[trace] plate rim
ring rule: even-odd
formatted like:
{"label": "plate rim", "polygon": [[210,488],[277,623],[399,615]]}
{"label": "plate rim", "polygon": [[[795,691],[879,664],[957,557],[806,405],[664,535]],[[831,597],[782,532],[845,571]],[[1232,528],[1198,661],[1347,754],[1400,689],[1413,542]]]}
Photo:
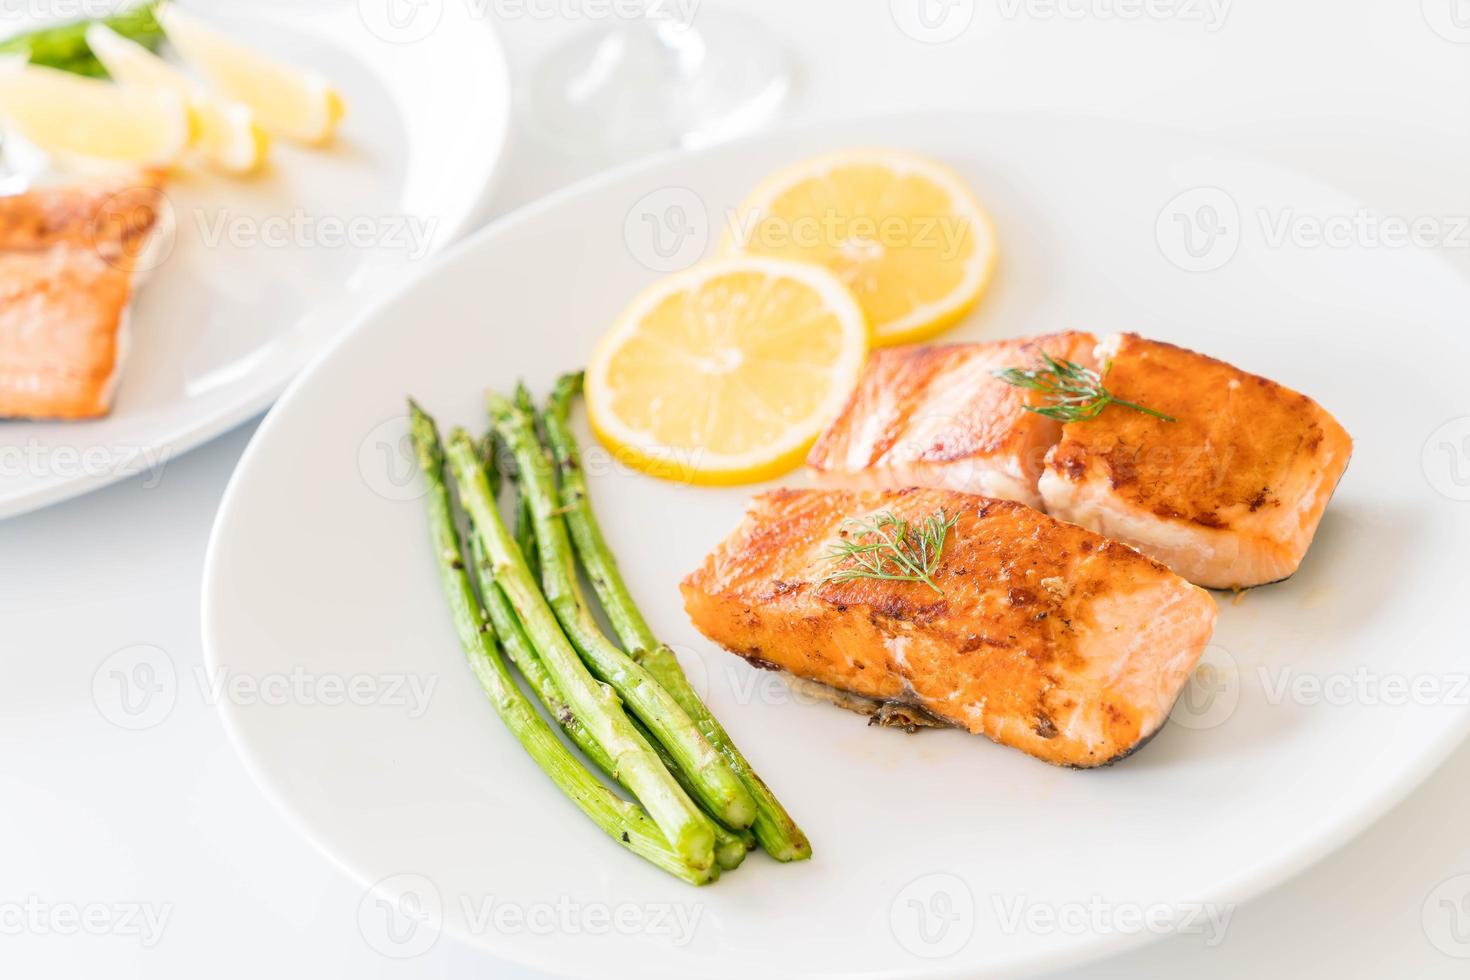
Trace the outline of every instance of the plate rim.
{"label": "plate rim", "polygon": [[[201,578],[200,625],[204,661],[210,669],[219,670],[218,649],[213,642],[220,541],[246,471],[280,422],[281,414],[341,347],[446,266],[570,201],[677,162],[736,152],[741,146],[819,129],[835,130],[856,124],[879,126],[888,121],[976,119],[1045,119],[1107,125],[1157,134],[1301,177],[1361,204],[1362,196],[1321,177],[1244,148],[1233,147],[1187,128],[1102,113],[1059,111],[992,111],[978,108],[940,107],[920,112],[881,111],[840,114],[817,121],[795,119],[730,141],[696,149],[671,149],[635,159],[578,180],[515,208],[444,249],[394,286],[355,311],[353,318],[296,373],[249,440],[229,479],[209,532]],[[1469,706],[1453,712],[1454,721],[1410,763],[1382,782],[1354,811],[1335,816],[1307,845],[1220,883],[1197,901],[1242,905],[1282,885],[1360,836],[1424,782],[1470,734]],[[976,977],[1026,977],[1080,966],[1146,946],[1177,933],[1172,930],[1094,935],[1059,950],[1017,954],[986,967],[928,961],[923,976],[937,980],[965,980]],[[237,725],[238,706],[222,701],[219,716],[231,744],[263,796],[325,857],[365,890],[379,884],[308,825],[306,819],[280,793]],[[479,937],[460,933],[446,918],[439,923],[442,933],[485,956],[560,976],[588,976],[581,962],[570,966],[532,944],[485,945]],[[841,974],[863,980],[912,980],[913,970],[894,969]],[[1443,272],[1463,282],[1464,276],[1440,253],[1421,254]],[[663,976],[662,967],[649,964],[638,975]],[[598,967],[609,975],[626,975],[605,961]],[[837,974],[806,974],[824,980]]]}
{"label": "plate rim", "polygon": [[[335,342],[362,322],[364,310],[378,310],[381,301],[397,294],[401,279],[378,298],[364,303],[349,303],[343,319],[348,323],[319,345],[283,355],[284,379],[271,381],[254,394],[206,414],[195,416],[181,428],[140,440],[134,448],[139,456],[167,447],[167,461],[174,461],[267,411],[314,362],[318,355],[337,346]],[[431,269],[440,257],[454,250],[468,235],[483,226],[488,207],[502,177],[514,130],[514,113],[511,71],[501,37],[491,18],[469,16],[469,9],[451,5],[484,34],[485,68],[493,72],[503,98],[481,115],[493,122],[498,116],[499,124],[489,132],[494,145],[476,171],[475,188],[457,220],[443,225],[422,264]],[[0,498],[0,520],[22,516],[142,475],[126,467],[112,467],[108,472],[86,473],[43,484],[12,498]],[[344,44],[342,51],[353,50]]]}

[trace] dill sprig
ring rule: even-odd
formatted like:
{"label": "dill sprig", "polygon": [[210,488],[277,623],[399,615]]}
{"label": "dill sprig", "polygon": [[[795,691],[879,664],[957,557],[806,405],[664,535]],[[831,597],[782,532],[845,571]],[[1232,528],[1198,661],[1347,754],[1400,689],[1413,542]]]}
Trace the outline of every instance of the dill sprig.
{"label": "dill sprig", "polygon": [[867,519],[848,518],[842,524],[853,531],[850,535],[832,544],[822,560],[834,563],[845,563],[823,579],[819,584],[844,583],[859,579],[922,582],[942,597],[943,592],[933,581],[949,531],[957,525],[958,516],[950,516],[941,507],[936,513],[917,523],[899,517],[891,511],[880,512]]}
{"label": "dill sprig", "polygon": [[1102,379],[1110,370],[1111,362],[1104,366],[1102,374],[1071,361],[1055,358],[1043,351],[1041,355],[1044,366],[1034,369],[1007,368],[994,370],[992,375],[1013,386],[1039,391],[1051,397],[1052,404],[1037,406],[1027,405],[1025,410],[1064,422],[1077,422],[1097,417],[1110,403],[1132,409],[1172,423],[1174,418],[1156,410],[1115,397],[1103,384]]}

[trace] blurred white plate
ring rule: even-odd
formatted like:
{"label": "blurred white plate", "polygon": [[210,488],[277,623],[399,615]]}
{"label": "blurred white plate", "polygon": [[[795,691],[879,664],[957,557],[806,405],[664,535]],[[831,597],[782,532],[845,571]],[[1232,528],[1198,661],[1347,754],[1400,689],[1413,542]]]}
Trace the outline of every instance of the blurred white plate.
{"label": "blurred white plate", "polygon": [[506,64],[489,21],[470,4],[443,4],[437,20],[385,20],[384,0],[302,2],[227,0],[207,6],[208,19],[287,61],[319,70],[342,89],[349,109],[337,143],[323,152],[274,141],[270,169],[252,180],[232,180],[196,170],[182,171],[166,188],[178,230],[132,307],[131,343],[111,416],[98,421],[59,423],[0,420],[0,517],[21,513],[145,471],[161,480],[171,459],[265,409],[299,368],[340,331],[348,310],[404,270],[420,264],[477,222],[505,144],[510,112]]}
{"label": "blurred white plate", "polygon": [[[1470,394],[1435,369],[1470,359],[1460,322],[1470,288],[1437,259],[1410,247],[1296,246],[1279,229],[1350,223],[1361,206],[1312,180],[1155,130],[1068,118],[939,116],[826,124],[653,163],[563,192],[472,238],[370,315],[295,383],[260,428],[228,490],[209,549],[202,606],[210,669],[245,681],[221,708],[235,742],[264,788],[320,846],[363,882],[380,884],[358,911],[364,938],[390,955],[413,955],[445,930],[503,957],[578,976],[964,977],[1010,975],[1082,961],[1175,928],[1218,943],[1232,907],[1339,846],[1418,782],[1466,732],[1463,599]],[[678,647],[721,718],[812,837],[815,860],[782,867],[758,855],[713,887],[693,891],[615,848],[552,788],[502,727],[465,667],[439,589],[401,416],[410,392],[447,424],[482,426],[481,391],[525,379],[543,392],[557,373],[579,365],[597,336],[639,288],[717,242],[726,210],[764,173],[813,151],[853,144],[896,144],[929,153],[957,167],[993,211],[1003,252],[992,293],[948,341],[1066,329],[1135,330],[1215,354],[1317,396],[1355,435],[1358,450],[1304,566],[1289,582],[1222,599],[1218,636],[1169,727],[1138,755],[1102,771],[1062,771],[966,734],[877,731],[838,709],[793,698],[779,682],[702,641],[683,615],[675,584],[735,523],[751,488],[697,489],[656,482],[592,458],[593,492],[616,552],[658,632]],[[302,682],[269,702],[248,689],[294,677]]]}

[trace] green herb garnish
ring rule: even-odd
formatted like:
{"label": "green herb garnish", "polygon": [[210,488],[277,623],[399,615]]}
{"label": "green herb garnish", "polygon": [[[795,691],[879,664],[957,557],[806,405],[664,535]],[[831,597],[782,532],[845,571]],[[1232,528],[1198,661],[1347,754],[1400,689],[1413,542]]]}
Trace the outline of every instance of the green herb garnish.
{"label": "green herb garnish", "polygon": [[86,42],[86,32],[91,23],[100,22],[122,36],[138,43],[151,50],[156,50],[165,36],[154,15],[158,0],[149,1],[96,21],[85,20],[47,26],[9,37],[0,42],[0,55],[24,55],[30,63],[90,77],[107,78],[107,73]]}
{"label": "green herb garnish", "polygon": [[842,524],[852,529],[852,534],[833,544],[823,560],[835,563],[845,563],[823,579],[820,584],[843,583],[859,579],[922,582],[942,597],[943,592],[933,581],[949,531],[957,524],[958,516],[949,516],[942,508],[918,524],[899,517],[889,510],[867,519],[847,519]]}
{"label": "green herb garnish", "polygon": [[1104,368],[1102,374],[1071,361],[1055,358],[1042,351],[1044,367],[1035,369],[1006,368],[993,371],[994,376],[1013,386],[1039,391],[1051,397],[1052,404],[1037,406],[1027,405],[1025,410],[1064,422],[1075,422],[1094,418],[1111,404],[1133,409],[1168,422],[1175,422],[1174,418],[1156,410],[1112,396],[1101,380],[1111,367],[1111,361]]}

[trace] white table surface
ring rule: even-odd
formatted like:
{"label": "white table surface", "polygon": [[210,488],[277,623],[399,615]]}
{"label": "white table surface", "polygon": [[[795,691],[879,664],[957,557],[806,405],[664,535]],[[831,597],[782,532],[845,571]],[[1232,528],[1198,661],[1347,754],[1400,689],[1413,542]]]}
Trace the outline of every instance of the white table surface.
{"label": "white table surface", "polygon": [[[199,581],[207,533],[226,482],[254,427],[249,425],[148,475],[0,526],[0,975],[192,978],[197,976],[538,977],[443,938],[418,959],[390,961],[370,948],[356,925],[361,892],[257,793],[194,678],[200,664]],[[1387,214],[1447,220],[1469,214],[1470,6],[1459,0],[1149,0],[929,0],[960,35],[942,46],[919,43],[900,31],[889,8],[909,9],[912,0],[751,0],[745,5],[796,53],[802,77],[784,114],[790,120],[935,106],[1081,110],[1181,126],[1318,174],[1359,194]],[[1200,936],[1178,936],[1071,973],[1065,977],[1196,976],[1465,977],[1470,963],[1470,876],[1442,884],[1470,871],[1470,749],[1467,744],[1403,804],[1337,854],[1257,900],[1235,909],[1223,943],[1207,948]],[[145,731],[126,731],[104,720],[92,698],[93,675],[108,655],[137,643],[160,647],[175,661],[182,683],[169,717]],[[576,0],[446,0],[500,12],[502,38],[520,72],[550,43],[595,24]],[[565,156],[536,139],[523,117],[493,209],[497,215],[614,162]],[[97,936],[68,926],[65,915],[91,907],[101,923]],[[1470,275],[1470,242],[1440,249]],[[56,913],[60,921],[39,923],[27,909]]]}

